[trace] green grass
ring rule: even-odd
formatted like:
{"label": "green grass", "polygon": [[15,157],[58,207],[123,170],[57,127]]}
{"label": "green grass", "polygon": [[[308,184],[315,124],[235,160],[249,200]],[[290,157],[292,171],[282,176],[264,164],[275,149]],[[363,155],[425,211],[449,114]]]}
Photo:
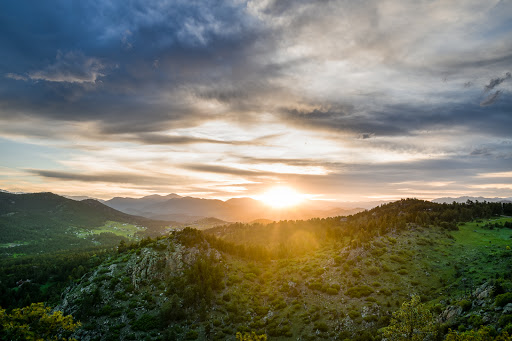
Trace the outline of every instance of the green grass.
{"label": "green grass", "polygon": [[92,235],[96,235],[107,232],[130,239],[138,240],[136,233],[145,229],[145,228],[126,223],[111,221],[107,221],[104,225],[96,228],[90,229],[80,229],[80,232],[77,233],[77,237],[81,238],[85,238]]}
{"label": "green grass", "polygon": [[497,223],[502,224],[505,222],[512,222],[512,218],[506,217],[502,217],[493,219],[470,222],[463,225],[459,226],[459,231],[454,232],[453,235],[458,243],[469,246],[474,246],[478,247],[485,246],[501,246],[505,247],[508,246],[512,247],[512,229],[506,228],[495,228],[492,230],[482,228],[488,223]]}

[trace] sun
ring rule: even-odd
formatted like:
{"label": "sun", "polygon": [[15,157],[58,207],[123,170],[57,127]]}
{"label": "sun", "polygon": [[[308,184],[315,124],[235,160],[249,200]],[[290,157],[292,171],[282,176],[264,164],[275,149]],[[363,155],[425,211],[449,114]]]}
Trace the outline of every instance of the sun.
{"label": "sun", "polygon": [[298,204],[303,201],[303,195],[291,188],[287,187],[280,186],[278,187],[274,187],[270,189],[257,198],[262,201],[266,204],[274,208],[284,208],[294,206]]}

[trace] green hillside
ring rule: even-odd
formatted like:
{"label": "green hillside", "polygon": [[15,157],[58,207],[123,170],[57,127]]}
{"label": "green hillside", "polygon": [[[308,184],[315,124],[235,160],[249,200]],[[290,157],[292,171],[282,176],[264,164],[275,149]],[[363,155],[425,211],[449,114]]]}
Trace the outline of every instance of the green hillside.
{"label": "green hillside", "polygon": [[[126,238],[136,240],[148,235],[159,235],[164,230],[167,223],[129,215],[115,210],[91,199],[79,201],[69,199],[50,193],[14,194],[1,192],[0,197],[0,257],[14,257],[22,255],[38,254],[66,250],[88,249],[99,246],[108,247],[118,244],[121,239]],[[125,234],[119,232],[119,227],[123,224],[138,226],[137,233]],[[114,223],[110,227],[105,224],[110,221]]]}
{"label": "green hillside", "polygon": [[[237,332],[251,332],[267,335],[270,340],[382,340],[385,330],[393,331],[398,321],[392,317],[412,295],[418,295],[422,311],[428,312],[429,320],[421,321],[414,333],[425,332],[421,339],[443,340],[450,329],[460,333],[472,333],[483,326],[490,327],[479,332],[497,335],[512,331],[512,238],[512,218],[506,217],[511,207],[499,204],[474,203],[443,205],[408,198],[348,217],[279,222],[268,224],[234,224],[216,228],[206,233],[191,229],[172,232],[170,236],[130,245],[123,244],[100,265],[70,286],[59,308],[81,320],[84,326],[76,333],[77,339],[94,340],[234,340]],[[428,325],[433,327],[426,332],[421,329]]]}

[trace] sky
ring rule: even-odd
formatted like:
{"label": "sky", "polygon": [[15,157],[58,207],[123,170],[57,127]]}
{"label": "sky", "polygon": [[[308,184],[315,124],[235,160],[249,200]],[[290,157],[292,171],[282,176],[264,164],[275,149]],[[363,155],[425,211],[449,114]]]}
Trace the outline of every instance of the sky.
{"label": "sky", "polygon": [[208,198],[254,197],[274,186],[287,186],[314,199],[349,201],[388,200],[410,197],[425,199],[450,196],[512,197],[512,1],[474,0],[433,1],[370,0],[354,1],[323,0],[197,1],[191,0],[159,1],[147,0],[35,1],[0,1],[0,189],[25,192],[50,191],[66,195],[82,195],[99,198],[173,193]]}

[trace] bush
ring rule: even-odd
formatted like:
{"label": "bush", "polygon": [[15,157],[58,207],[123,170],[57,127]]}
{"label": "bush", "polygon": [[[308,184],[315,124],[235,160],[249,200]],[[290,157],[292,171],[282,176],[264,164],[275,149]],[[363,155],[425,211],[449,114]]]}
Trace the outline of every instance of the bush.
{"label": "bush", "polygon": [[368,296],[374,292],[374,291],[371,287],[364,285],[360,286],[358,286],[350,288],[346,291],[346,294],[351,297],[359,298]]}
{"label": "bush", "polygon": [[342,261],[343,263],[343,259],[342,257],[338,255],[339,256],[335,256],[334,259],[335,265],[337,266],[341,265]]}
{"label": "bush", "polygon": [[498,322],[499,326],[504,327],[508,325],[512,324],[512,314],[505,314],[507,315],[503,315],[500,317]]}
{"label": "bush", "polygon": [[157,328],[159,324],[158,322],[159,322],[157,317],[149,314],[143,314],[139,319],[132,323],[131,328],[135,331],[142,331],[147,332],[149,331]]}
{"label": "bush", "polygon": [[368,273],[371,275],[376,275],[380,274],[380,270],[379,268],[375,266],[372,266],[368,268]]}
{"label": "bush", "polygon": [[352,276],[356,278],[359,278],[361,275],[361,271],[358,269],[354,269],[352,272]]}
{"label": "bush", "polygon": [[472,306],[472,302],[466,299],[464,299],[459,302],[458,301],[458,305],[462,308],[464,312],[468,311]]}
{"label": "bush", "polygon": [[348,312],[349,317],[353,320],[361,316],[359,312],[355,310],[354,311],[353,309]]}
{"label": "bush", "polygon": [[473,328],[477,328],[481,326],[483,323],[482,317],[478,315],[473,315],[468,318],[468,322]]}
{"label": "bush", "polygon": [[507,304],[512,302],[512,293],[503,293],[505,294],[500,294],[496,296],[495,300],[495,304],[498,306],[503,307]]}
{"label": "bush", "polygon": [[407,261],[401,257],[397,255],[391,255],[390,257],[390,261],[391,260],[398,263],[404,264]]}
{"label": "bush", "polygon": [[315,330],[318,330],[322,332],[327,332],[329,329],[326,323],[322,321],[320,322],[315,322],[314,327]]}
{"label": "bush", "polygon": [[187,332],[185,338],[188,340],[196,340],[199,336],[198,332],[194,330],[191,330]]}
{"label": "bush", "polygon": [[338,289],[331,287],[330,287],[326,289],[326,293],[330,295],[337,295],[339,291]]}
{"label": "bush", "polygon": [[309,289],[316,290],[321,290],[322,288],[322,284],[318,282],[312,282],[308,284]]}

